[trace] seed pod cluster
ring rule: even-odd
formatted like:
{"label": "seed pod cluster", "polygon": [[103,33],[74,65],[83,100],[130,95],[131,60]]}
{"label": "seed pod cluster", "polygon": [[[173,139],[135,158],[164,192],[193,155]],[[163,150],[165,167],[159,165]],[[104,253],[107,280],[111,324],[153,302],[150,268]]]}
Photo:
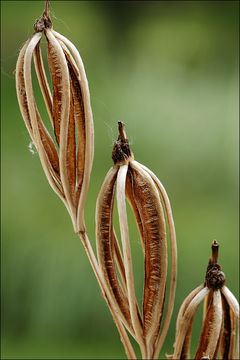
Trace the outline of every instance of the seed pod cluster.
{"label": "seed pod cluster", "polygon": [[[35,33],[26,42],[20,52],[16,67],[16,84],[18,101],[22,115],[31,138],[37,150],[43,168],[50,185],[64,203],[70,215],[76,232],[84,231],[85,227],[84,223],[83,210],[90,177],[93,159],[94,136],[93,123],[88,84],[82,60],[75,46],[66,38],[53,30],[49,14],[49,4],[46,0],[46,8],[42,15],[34,24]],[[31,65],[33,57],[37,76],[55,136],[52,138],[43,122],[36,103],[32,83]],[[43,33],[47,40],[47,53],[49,70],[52,82],[52,91],[48,83],[41,53],[40,43]]]}
{"label": "seed pod cluster", "polygon": [[[170,359],[190,359],[190,344],[192,328],[195,313],[200,303],[204,300],[203,323],[198,346],[195,355],[194,359],[216,359],[219,352],[221,359],[231,360],[232,359],[239,359],[239,305],[236,299],[229,289],[225,286],[225,275],[221,270],[221,266],[217,263],[218,257],[218,252],[219,244],[214,240],[212,244],[212,256],[209,261],[205,278],[205,283],[201,285],[190,293],[184,301],[179,311],[176,327],[176,337],[174,345],[174,354],[167,357]],[[235,353],[234,352],[234,347],[236,336],[236,321],[238,328],[237,341]]]}
{"label": "seed pod cluster", "polygon": [[[135,161],[126,136],[123,123],[119,122],[119,140],[115,142],[112,156],[114,165],[107,174],[97,199],[96,216],[96,235],[98,259],[101,271],[111,294],[112,300],[116,307],[121,321],[140,346],[143,358],[158,358],[159,353],[168,328],[172,313],[175,293],[176,275],[176,240],[174,224],[169,200],[162,184],[149,169]],[[131,248],[129,236],[126,203],[126,197],[132,209],[138,228],[144,255],[144,287],[142,312],[136,299],[133,272]],[[171,245],[171,274],[170,289],[168,295],[168,305],[164,323],[159,337],[160,328],[162,323],[164,304],[166,296],[167,264],[167,226]],[[113,213],[115,197],[117,201],[122,251],[115,233],[113,221]]]}

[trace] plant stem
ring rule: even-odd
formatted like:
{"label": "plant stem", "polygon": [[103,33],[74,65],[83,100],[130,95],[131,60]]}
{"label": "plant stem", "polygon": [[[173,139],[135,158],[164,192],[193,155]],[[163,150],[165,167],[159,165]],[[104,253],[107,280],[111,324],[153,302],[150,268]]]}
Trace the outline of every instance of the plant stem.
{"label": "plant stem", "polygon": [[88,257],[93,270],[97,279],[103,295],[108,305],[120,335],[121,340],[123,344],[128,359],[136,359],[136,355],[129,339],[125,329],[116,312],[114,308],[114,305],[109,291],[102,276],[99,266],[86,232],[78,232],[77,234],[80,238],[84,247]]}
{"label": "plant stem", "polygon": [[50,5],[49,0],[45,0],[45,7],[44,14],[48,17],[49,17],[50,7]]}
{"label": "plant stem", "polygon": [[218,260],[218,256],[219,244],[216,240],[214,240],[211,247],[212,247],[212,264],[216,264]]}

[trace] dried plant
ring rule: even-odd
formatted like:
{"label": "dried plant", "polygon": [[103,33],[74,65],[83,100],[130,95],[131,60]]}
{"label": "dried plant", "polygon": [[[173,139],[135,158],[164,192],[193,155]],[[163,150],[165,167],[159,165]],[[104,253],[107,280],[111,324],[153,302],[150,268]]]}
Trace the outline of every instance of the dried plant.
{"label": "dried plant", "polygon": [[[96,212],[96,234],[98,257],[101,270],[118,310],[121,320],[127,329],[140,345],[143,358],[158,358],[159,353],[167,331],[172,313],[175,294],[177,255],[175,231],[170,203],[163,185],[149,169],[135,161],[126,136],[123,123],[119,121],[119,136],[114,145],[112,156],[114,164],[106,176],[98,197]],[[133,268],[128,226],[125,195],[129,201],[135,217],[141,240],[145,263],[143,310],[141,314],[135,295]],[[167,273],[167,247],[166,224],[164,214],[164,209],[166,214],[172,253],[172,263],[171,280],[167,310],[163,327],[158,340],[164,307]],[[113,219],[113,208],[116,189],[116,193],[123,256],[114,230]],[[117,275],[116,264],[122,277],[123,288]]]}
{"label": "dried plant", "polygon": [[[45,173],[50,185],[64,203],[70,215],[76,232],[85,231],[83,209],[89,182],[93,159],[93,123],[88,84],[82,60],[75,46],[66,38],[53,30],[51,20],[49,16],[49,3],[47,2],[42,16],[35,22],[34,27],[35,32],[27,41],[20,52],[16,67],[16,83],[18,99],[22,115],[31,138],[37,150]],[[32,83],[31,64],[33,56],[36,72],[51,123],[54,129],[55,140],[53,140],[42,120],[35,100]],[[45,72],[41,52],[40,41],[44,33],[47,40],[47,50],[49,69],[51,76],[53,88],[51,93]]]}
{"label": "dried plant", "polygon": [[[239,359],[239,305],[236,299],[229,289],[225,286],[225,274],[221,271],[221,267],[218,263],[218,254],[219,244],[214,240],[212,244],[212,256],[209,261],[206,273],[205,283],[193,290],[186,298],[180,308],[177,320],[176,329],[176,337],[174,345],[174,354],[167,357],[170,359],[190,359],[190,343],[194,316],[200,303],[204,300],[203,323],[198,346],[194,359],[216,359],[220,350],[221,359],[231,360],[232,359]],[[235,339],[237,343],[234,355],[234,349]],[[238,333],[236,338],[236,322],[238,329]]]}
{"label": "dried plant", "polygon": [[[83,213],[93,160],[93,123],[88,84],[82,60],[75,46],[66,38],[53,30],[52,23],[49,14],[49,2],[46,0],[44,13],[34,24],[35,33],[27,41],[20,52],[16,68],[16,83],[18,99],[22,115],[31,138],[36,147],[45,173],[50,185],[64,203],[71,217],[75,232],[80,236],[100,286],[117,326],[128,358],[137,358],[125,329],[139,342],[143,358],[157,358],[168,329],[173,309],[176,283],[176,267],[177,261],[175,231],[169,200],[161,183],[151,171],[134,161],[127,141],[122,123],[119,124],[120,136],[114,147],[113,157],[115,164],[109,173],[99,194],[96,219],[99,265],[86,233]],[[145,274],[143,318],[136,302],[129,241],[125,200],[125,182],[127,186],[127,195],[137,220],[145,256]],[[31,65],[33,56],[36,73],[53,129],[55,138],[51,137],[41,118],[34,95],[31,72]],[[167,313],[160,337],[158,340],[165,297],[167,272],[167,243],[164,213],[160,200],[160,195],[166,214],[172,251],[172,271]],[[116,179],[118,184],[118,200],[123,248],[123,258],[112,224],[112,204]],[[52,81],[52,92],[47,81],[40,48],[40,40],[44,34],[47,40],[48,66]],[[113,256],[113,247],[116,260],[125,286],[124,291],[117,276]]]}
{"label": "dried plant", "polygon": [[[169,199],[161,182],[148,168],[135,161],[127,139],[123,123],[119,122],[119,138],[114,144],[112,155],[114,164],[107,174],[97,199],[96,216],[97,260],[86,232],[84,217],[84,207],[89,184],[94,153],[94,138],[93,121],[88,84],[82,60],[75,46],[65,37],[53,30],[52,24],[49,14],[49,1],[46,0],[44,13],[34,24],[34,33],[26,42],[20,52],[16,67],[16,84],[19,106],[28,131],[37,151],[49,184],[63,202],[71,217],[75,233],[80,237],[103,294],[117,327],[128,359],[137,359],[129,335],[133,337],[139,345],[143,359],[157,359],[166,336],[173,310],[175,295],[177,268],[177,252],[175,228]],[[185,299],[178,315],[174,359],[188,359],[193,318],[200,301],[205,298],[204,323],[196,356],[197,359],[215,359],[219,347],[224,359],[230,359],[233,355],[235,336],[235,318],[239,319],[238,303],[232,294],[224,284],[225,277],[217,263],[217,242],[213,246],[213,255],[209,262],[205,283],[196,289]],[[126,197],[131,207],[137,224],[144,257],[144,283],[142,308],[136,300],[132,257],[126,206]],[[31,66],[33,57],[37,77],[53,130],[54,136],[50,135],[39,113],[33,90]],[[52,82],[52,90],[48,83],[41,54],[40,41],[44,34],[47,42],[48,67]],[[113,215],[115,192],[119,219],[121,243],[118,241],[113,222]],[[167,233],[170,241],[171,265],[170,285],[167,290],[168,250]],[[164,301],[168,296],[167,305]]]}

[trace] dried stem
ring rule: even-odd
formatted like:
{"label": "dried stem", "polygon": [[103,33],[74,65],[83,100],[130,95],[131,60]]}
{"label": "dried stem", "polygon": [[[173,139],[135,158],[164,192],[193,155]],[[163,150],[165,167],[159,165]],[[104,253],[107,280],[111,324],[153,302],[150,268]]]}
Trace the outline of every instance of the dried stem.
{"label": "dried stem", "polygon": [[87,236],[86,232],[78,232],[78,236],[79,236],[82,242],[93,270],[98,282],[103,295],[108,305],[114,320],[117,327],[126,353],[129,359],[136,359],[136,356],[130,341],[124,327],[117,314],[117,310],[112,301],[111,295],[101,274],[101,272],[90,242]]}
{"label": "dried stem", "polygon": [[47,16],[48,17],[49,17],[50,9],[50,4],[49,0],[45,0],[45,9],[43,14]]}
{"label": "dried stem", "polygon": [[212,249],[212,264],[217,264],[218,258],[219,245],[217,241],[215,240],[214,240],[211,247]]}
{"label": "dried stem", "polygon": [[127,142],[128,140],[126,134],[125,128],[125,124],[124,123],[119,121],[118,124],[119,135],[118,140],[120,140],[124,142]]}

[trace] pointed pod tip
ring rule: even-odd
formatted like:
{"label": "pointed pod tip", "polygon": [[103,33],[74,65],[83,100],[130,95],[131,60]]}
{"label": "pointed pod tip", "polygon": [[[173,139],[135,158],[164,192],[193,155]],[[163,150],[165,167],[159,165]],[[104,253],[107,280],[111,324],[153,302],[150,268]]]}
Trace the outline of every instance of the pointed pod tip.
{"label": "pointed pod tip", "polygon": [[120,132],[120,128],[124,128],[125,126],[125,125],[122,121],[118,121],[118,127]]}
{"label": "pointed pod tip", "polygon": [[119,135],[118,140],[127,141],[128,141],[125,130],[125,124],[123,122],[119,121],[118,120],[118,125]]}
{"label": "pointed pod tip", "polygon": [[205,278],[205,283],[208,288],[214,290],[214,291],[222,288],[225,283],[226,279],[225,274],[222,272],[221,267],[218,263],[218,255],[219,245],[218,243],[215,239],[212,243],[211,247],[212,251],[212,256],[209,260]]}
{"label": "pointed pod tip", "polygon": [[219,244],[216,240],[215,238],[212,243],[212,246],[217,247],[219,247]]}
{"label": "pointed pod tip", "polygon": [[50,4],[49,0],[45,0],[45,8],[44,13],[47,15],[45,16],[49,16]]}
{"label": "pointed pod tip", "polygon": [[133,158],[133,154],[130,148],[128,139],[126,135],[125,129],[125,125],[122,121],[118,121],[118,126],[119,134],[118,139],[114,144],[112,155],[112,158],[115,164],[125,163],[129,161],[130,158]]}
{"label": "pointed pod tip", "polygon": [[214,239],[211,246],[212,252],[212,261],[213,263],[217,263],[218,259],[218,257],[219,243],[215,240]]}
{"label": "pointed pod tip", "polygon": [[37,32],[41,32],[48,28],[52,28],[52,22],[50,18],[50,5],[49,0],[45,0],[45,7],[41,17],[35,21],[34,26],[34,31]]}

